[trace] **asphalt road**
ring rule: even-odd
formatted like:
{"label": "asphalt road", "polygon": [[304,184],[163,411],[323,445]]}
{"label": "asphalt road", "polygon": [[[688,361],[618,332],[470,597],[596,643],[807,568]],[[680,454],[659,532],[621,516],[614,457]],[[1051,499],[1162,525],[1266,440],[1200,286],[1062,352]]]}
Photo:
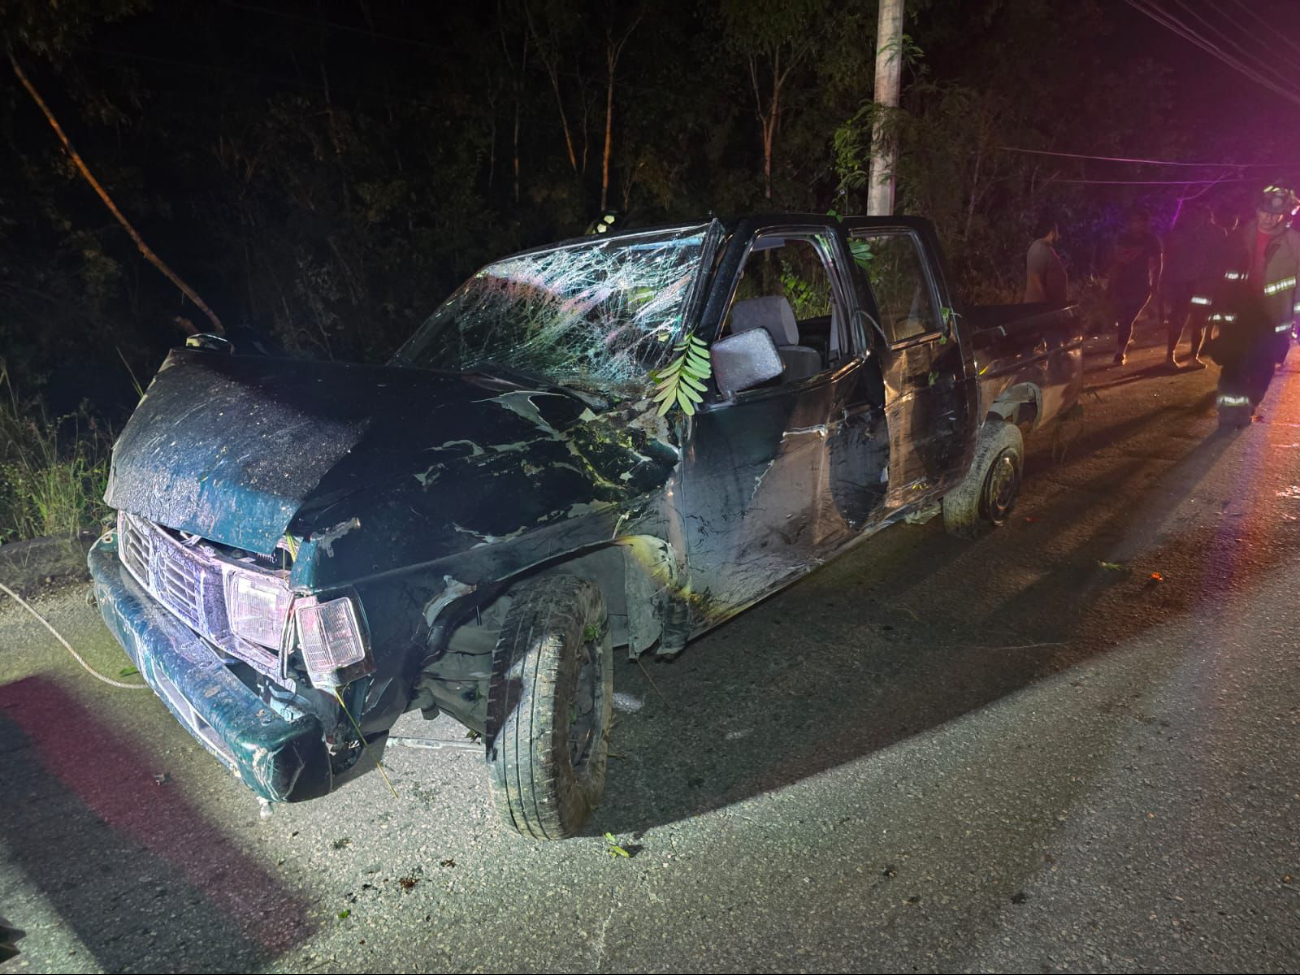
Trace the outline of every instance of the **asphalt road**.
{"label": "asphalt road", "polygon": [[[386,758],[399,799],[373,773],[320,802],[281,808],[264,821],[254,800],[180,729],[151,694],[99,685],[9,600],[0,600],[0,914],[25,932],[9,971],[657,971],[1285,972],[1300,969],[1300,612],[1300,352],[1273,388],[1262,425],[1218,436],[1213,409],[1214,371],[1165,374],[1149,348],[1120,370],[1092,355],[1083,422],[1031,442],[1026,486],[1012,524],[976,544],[947,538],[938,522],[893,528],[692,645],[675,663],[620,664],[616,686],[645,705],[617,718],[607,797],[586,838],[539,846],[498,829],[477,753],[390,748]],[[42,599],[38,607],[96,666],[115,675],[126,661],[78,590]],[[406,733],[455,736],[452,727],[407,718]],[[603,832],[614,832],[631,857],[610,856]]]}

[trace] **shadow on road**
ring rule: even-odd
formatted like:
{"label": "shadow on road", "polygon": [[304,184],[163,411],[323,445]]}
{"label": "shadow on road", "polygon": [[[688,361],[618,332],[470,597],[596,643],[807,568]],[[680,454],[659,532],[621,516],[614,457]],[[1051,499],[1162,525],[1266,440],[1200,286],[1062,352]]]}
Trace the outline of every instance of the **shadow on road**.
{"label": "shadow on road", "polygon": [[1177,374],[1162,364],[1156,364],[1139,370],[1126,372],[1115,378],[1100,382],[1092,383],[1084,388],[1089,391],[1097,391],[1119,387],[1149,379],[1167,377]]}
{"label": "shadow on road", "polygon": [[[1196,538],[1163,519],[1193,490],[1235,438],[1215,433],[1200,442],[1178,437],[1162,444],[1161,459],[1177,461],[1151,484],[1149,457],[1104,449],[1165,424],[1180,426],[1209,407],[1213,393],[1095,430],[1077,439],[1068,464],[1087,474],[1034,511],[1043,526],[1015,525],[975,545],[946,536],[937,523],[918,531],[884,534],[800,583],[796,598],[770,600],[732,621],[702,646],[691,647],[674,665],[628,665],[617,677],[621,688],[646,696],[645,711],[622,719],[614,733],[607,796],[591,831],[636,832],[735,803],[858,759],[957,718],[1094,656],[1191,606],[1195,592],[1143,589],[1129,573],[1103,567],[1116,553],[1195,552]],[[1069,526],[1068,551],[1044,574],[1022,566],[1025,545],[1063,544],[1061,526]],[[1159,600],[1159,612],[1125,604],[1137,596]],[[1136,496],[1142,504],[1114,504],[1115,498]],[[1033,466],[1046,467],[1046,450],[1039,450]]]}
{"label": "shadow on road", "polygon": [[[141,958],[172,958],[178,971],[251,971],[306,939],[314,929],[298,899],[190,804],[174,786],[156,780],[149,760],[51,680],[34,676],[0,687],[0,746],[6,778],[5,812],[0,821],[0,842],[9,857],[106,971],[138,971]],[[31,927],[11,906],[7,911],[13,924]]]}

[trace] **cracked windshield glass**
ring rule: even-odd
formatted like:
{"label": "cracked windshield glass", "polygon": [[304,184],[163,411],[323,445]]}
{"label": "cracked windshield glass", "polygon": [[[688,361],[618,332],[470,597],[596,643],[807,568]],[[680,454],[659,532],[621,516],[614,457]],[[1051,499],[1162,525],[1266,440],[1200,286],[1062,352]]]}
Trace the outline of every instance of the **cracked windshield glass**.
{"label": "cracked windshield glass", "polygon": [[650,371],[666,362],[680,336],[693,285],[699,276],[708,224],[608,238],[593,239],[513,256],[484,267],[440,306],[396,357],[397,363],[431,369],[468,371],[490,363],[534,374],[559,384],[610,390],[645,382]]}

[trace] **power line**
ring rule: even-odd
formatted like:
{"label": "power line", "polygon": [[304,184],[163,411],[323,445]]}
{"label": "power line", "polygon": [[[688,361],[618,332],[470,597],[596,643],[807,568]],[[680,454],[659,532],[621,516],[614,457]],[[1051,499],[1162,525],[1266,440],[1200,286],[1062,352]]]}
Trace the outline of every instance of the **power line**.
{"label": "power line", "polygon": [[1280,86],[1248,64],[1229,54],[1191,28],[1169,11],[1155,5],[1154,0],[1145,0],[1150,6],[1144,6],[1135,0],[1127,0],[1131,5],[1179,36],[1201,48],[1255,82],[1292,101],[1300,101],[1295,94]]}
{"label": "power line", "polygon": [[[1269,71],[1284,85],[1294,85],[1297,80],[1286,75],[1266,60],[1259,59],[1225,32],[1192,7],[1184,0],[1172,0],[1212,31],[1234,48],[1250,63],[1257,66],[1257,70],[1263,69]],[[1174,14],[1166,12],[1172,18]]]}
{"label": "power line", "polygon": [[1297,97],[1258,72],[1220,49],[1212,42],[1204,38],[1167,11],[1154,5],[1145,6],[1138,0],[1126,0],[1132,7],[1168,29],[1177,35],[1201,48],[1255,82],[1292,101],[1298,101]]}
{"label": "power line", "polygon": [[1230,0],[1237,6],[1267,30],[1271,32],[1300,55],[1300,46],[1285,33],[1259,15],[1250,5],[1242,0]]}
{"label": "power line", "polygon": [[1070,178],[1060,179],[1053,179],[1052,182],[1064,183],[1107,185],[1172,185],[1181,186],[1204,185],[1215,185],[1223,183],[1255,182],[1251,177],[1237,177],[1228,179],[1165,180],[1133,180],[1081,179]]}
{"label": "power line", "polygon": [[1141,158],[1121,157],[1054,151],[1005,146],[998,146],[999,150],[1013,152],[1086,160],[1134,164],[1203,168],[1229,168],[1236,169],[1259,168],[1284,168],[1292,166],[1300,167],[1300,163],[1245,163],[1223,162],[1197,162],[1162,160]]}
{"label": "power line", "polygon": [[1277,84],[1248,65],[1238,60],[1197,33],[1164,9],[1153,6],[1146,6],[1137,0],[1125,0],[1129,5],[1168,29],[1211,54],[1243,75],[1295,104],[1300,105],[1300,95]]}

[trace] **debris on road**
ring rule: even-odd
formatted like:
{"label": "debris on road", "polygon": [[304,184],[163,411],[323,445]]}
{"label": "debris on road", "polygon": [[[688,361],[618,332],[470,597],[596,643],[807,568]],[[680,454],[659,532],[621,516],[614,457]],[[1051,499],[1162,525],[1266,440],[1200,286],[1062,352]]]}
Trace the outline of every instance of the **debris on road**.
{"label": "debris on road", "polygon": [[615,710],[626,713],[634,713],[640,711],[644,706],[644,700],[634,695],[623,692],[615,692],[613,696],[613,706]]}

